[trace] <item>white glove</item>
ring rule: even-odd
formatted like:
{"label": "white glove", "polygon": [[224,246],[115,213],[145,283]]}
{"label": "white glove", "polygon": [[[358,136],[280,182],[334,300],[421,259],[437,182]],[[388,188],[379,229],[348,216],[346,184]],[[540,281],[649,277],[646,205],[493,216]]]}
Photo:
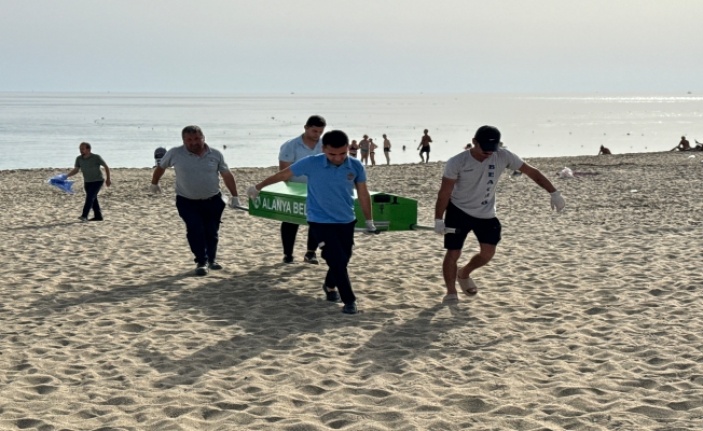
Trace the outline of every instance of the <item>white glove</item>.
{"label": "white glove", "polygon": [[157,184],[153,184],[152,182],[149,187],[149,191],[152,193],[161,193],[161,189],[159,185]]}
{"label": "white glove", "polygon": [[563,197],[561,195],[560,191],[556,191],[551,193],[550,192],[551,200],[551,206],[552,210],[556,210],[558,212],[562,210],[565,206],[565,201]]}
{"label": "white glove", "polygon": [[255,187],[257,186],[250,186],[247,190],[247,196],[253,200],[257,198],[259,194],[259,190]]}
{"label": "white glove", "polygon": [[369,233],[376,233],[377,230],[374,224],[373,220],[366,220],[365,225],[366,223],[366,232]]}
{"label": "white glove", "polygon": [[434,232],[440,235],[444,235],[446,233],[446,229],[445,224],[443,219],[435,219],[435,223]]}
{"label": "white glove", "polygon": [[236,208],[241,207],[240,201],[238,196],[232,196],[230,199],[229,204],[230,208]]}

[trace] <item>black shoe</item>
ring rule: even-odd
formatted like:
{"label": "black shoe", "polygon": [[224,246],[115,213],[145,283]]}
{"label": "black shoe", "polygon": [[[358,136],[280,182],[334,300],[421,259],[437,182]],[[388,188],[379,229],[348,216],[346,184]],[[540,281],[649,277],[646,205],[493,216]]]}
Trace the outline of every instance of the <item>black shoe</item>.
{"label": "black shoe", "polygon": [[357,314],[358,312],[357,307],[355,302],[349,304],[345,304],[342,309],[342,313],[349,314]]}
{"label": "black shoe", "polygon": [[319,262],[316,256],[315,252],[307,252],[304,257],[304,262],[317,265]]}
{"label": "black shoe", "polygon": [[222,270],[223,268],[224,267],[215,261],[208,263],[208,265],[209,269],[214,270]]}
{"label": "black shoe", "polygon": [[94,217],[87,220],[91,221],[103,221],[103,218],[101,217]]}
{"label": "black shoe", "polygon": [[293,262],[293,260],[294,260],[292,255],[285,255],[283,259],[283,263],[289,264]]}
{"label": "black shoe", "polygon": [[198,264],[195,270],[195,275],[202,276],[204,276],[208,274],[208,267],[205,265],[207,264]]}
{"label": "black shoe", "polygon": [[326,295],[326,300],[330,302],[337,302],[341,299],[337,290],[331,290],[326,286],[323,284],[322,288]]}

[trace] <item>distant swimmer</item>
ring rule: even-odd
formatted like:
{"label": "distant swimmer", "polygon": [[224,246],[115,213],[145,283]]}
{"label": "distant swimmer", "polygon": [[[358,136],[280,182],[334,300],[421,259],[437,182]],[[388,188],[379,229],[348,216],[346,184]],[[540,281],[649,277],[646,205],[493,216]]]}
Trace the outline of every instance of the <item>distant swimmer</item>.
{"label": "distant swimmer", "polygon": [[600,149],[598,155],[608,155],[612,154],[610,150],[602,145],[601,144]]}

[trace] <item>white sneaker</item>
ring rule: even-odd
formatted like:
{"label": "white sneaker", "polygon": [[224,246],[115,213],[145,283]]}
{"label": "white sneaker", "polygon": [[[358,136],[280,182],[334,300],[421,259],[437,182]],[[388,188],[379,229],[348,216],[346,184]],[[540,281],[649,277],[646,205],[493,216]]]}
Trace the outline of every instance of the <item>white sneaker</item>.
{"label": "white sneaker", "polygon": [[457,281],[462,291],[466,294],[471,296],[477,294],[478,288],[474,281],[469,277],[465,279],[460,278],[457,274]]}

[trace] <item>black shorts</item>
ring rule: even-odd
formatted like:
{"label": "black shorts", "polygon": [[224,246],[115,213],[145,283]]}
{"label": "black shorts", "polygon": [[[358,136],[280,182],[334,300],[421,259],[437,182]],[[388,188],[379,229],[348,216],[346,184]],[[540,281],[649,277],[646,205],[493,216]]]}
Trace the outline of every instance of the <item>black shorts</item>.
{"label": "black shorts", "polygon": [[448,250],[461,250],[469,232],[473,231],[479,243],[486,244],[497,245],[501,239],[501,225],[498,218],[482,219],[473,217],[465,213],[450,202],[446,210],[445,219],[445,227],[457,229],[457,233],[452,233],[444,235],[444,248]]}
{"label": "black shorts", "polygon": [[430,147],[428,146],[426,147],[422,147],[420,151],[420,154],[424,153],[428,153],[429,155],[430,151]]}

